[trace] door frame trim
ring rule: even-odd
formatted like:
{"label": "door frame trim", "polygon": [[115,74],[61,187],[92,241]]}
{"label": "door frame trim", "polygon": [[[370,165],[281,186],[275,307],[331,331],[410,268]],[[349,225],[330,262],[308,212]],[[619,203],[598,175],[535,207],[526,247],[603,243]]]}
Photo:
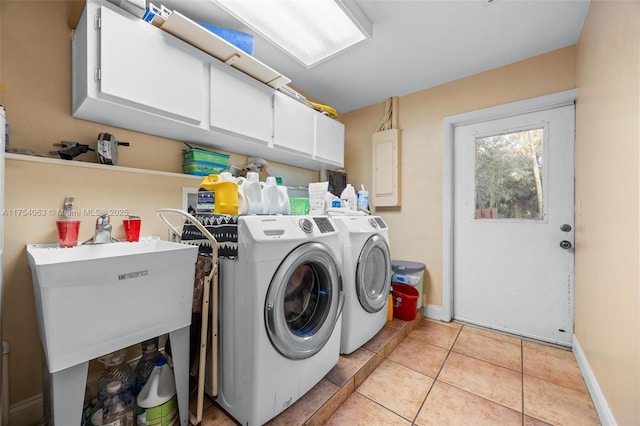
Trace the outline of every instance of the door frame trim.
{"label": "door frame trim", "polygon": [[577,88],[565,91],[523,100],[446,117],[443,118],[442,173],[443,189],[443,207],[442,216],[443,242],[442,302],[442,321],[451,322],[453,315],[453,261],[454,257],[453,230],[453,174],[454,170],[453,155],[454,131],[456,127],[466,125],[523,114],[574,104],[578,94]]}

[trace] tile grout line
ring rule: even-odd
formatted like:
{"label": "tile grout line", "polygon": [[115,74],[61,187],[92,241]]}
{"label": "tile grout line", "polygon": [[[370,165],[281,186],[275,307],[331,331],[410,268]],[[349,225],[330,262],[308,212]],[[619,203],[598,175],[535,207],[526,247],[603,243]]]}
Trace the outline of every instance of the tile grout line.
{"label": "tile grout line", "polygon": [[[454,347],[463,328],[467,326],[466,324],[460,323],[463,327],[459,331],[457,336],[449,351],[445,359],[445,363],[452,352],[460,355],[466,357],[512,371],[517,371],[506,367],[478,358],[466,354],[453,351],[453,347]],[[475,393],[460,387],[456,385],[443,382],[444,383],[455,388],[493,403],[501,406],[508,409],[515,411],[514,409],[508,406],[498,402],[493,401]],[[520,343],[521,349],[521,361],[523,360],[522,347],[523,344],[521,339]],[[522,367],[521,377],[525,376],[524,375],[524,371]],[[443,364],[438,374],[439,375],[444,365],[444,361]],[[493,340],[499,340],[498,338]],[[522,402],[523,407],[524,402]]]}
{"label": "tile grout line", "polygon": [[[419,320],[408,321],[404,326],[398,329],[394,328],[396,330],[396,334],[401,332],[406,326],[411,328],[403,338],[402,341],[418,326],[416,325],[426,317],[422,316]],[[310,416],[303,422],[303,425],[306,425],[314,416],[317,413],[326,405],[330,402],[331,396],[328,401],[327,401],[321,406]],[[403,417],[377,402],[362,394],[359,394],[363,397],[380,406],[385,409],[390,411],[399,416],[403,418]],[[386,352],[386,346],[390,343],[393,337],[388,340],[378,352],[374,352],[374,356],[381,351]],[[357,393],[357,389],[354,381],[354,386],[353,391],[349,393],[345,399],[345,402],[348,397],[354,393]],[[355,372],[352,378],[353,378],[366,366],[362,366],[359,370]],[[339,387],[332,397],[336,395],[340,391],[344,385]],[[362,384],[366,379],[373,371],[372,371],[364,377],[361,383]],[[333,410],[333,412],[328,418],[339,409],[340,405]],[[381,363],[389,357],[385,355]]]}
{"label": "tile grout line", "polygon": [[432,384],[419,407],[411,423],[414,425],[420,412],[422,409],[428,397],[436,383],[437,380],[446,362],[450,355],[463,327],[461,327],[456,334],[454,341],[452,342],[451,346],[448,350],[447,355],[443,361],[434,379]]}
{"label": "tile grout line", "polygon": [[[521,372],[520,370],[516,370],[511,368],[504,365],[502,365],[492,361],[476,357],[476,356],[461,352],[453,351],[453,347],[452,346],[451,352],[453,352],[460,355],[482,362],[498,367],[515,372]],[[519,346],[515,344],[506,342],[514,346]],[[498,339],[494,339],[492,340],[501,341]],[[521,361],[522,359],[522,353],[521,355]]]}

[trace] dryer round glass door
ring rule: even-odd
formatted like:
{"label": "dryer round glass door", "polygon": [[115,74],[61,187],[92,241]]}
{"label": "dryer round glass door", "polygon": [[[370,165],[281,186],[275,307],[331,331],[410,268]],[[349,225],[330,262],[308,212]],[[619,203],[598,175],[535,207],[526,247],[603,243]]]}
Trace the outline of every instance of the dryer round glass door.
{"label": "dryer round glass door", "polygon": [[363,309],[370,313],[378,312],[386,306],[391,280],[391,264],[389,248],[384,238],[377,234],[370,237],[364,245],[359,257],[356,272],[356,293],[359,301]]}
{"label": "dryer round glass door", "polygon": [[344,297],[338,263],[327,246],[317,242],[303,244],[290,252],[279,266],[270,283],[265,302],[265,318],[269,339],[276,349],[284,356],[290,359],[304,359],[312,356],[322,349],[331,336],[342,309]]}

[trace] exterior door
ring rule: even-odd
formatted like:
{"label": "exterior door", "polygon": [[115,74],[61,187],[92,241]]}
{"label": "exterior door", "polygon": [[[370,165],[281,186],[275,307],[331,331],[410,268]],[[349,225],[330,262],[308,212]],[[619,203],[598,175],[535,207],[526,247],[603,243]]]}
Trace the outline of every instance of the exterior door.
{"label": "exterior door", "polygon": [[291,252],[279,266],[270,283],[265,302],[265,316],[267,333],[272,344],[284,356],[290,359],[307,359],[322,349],[331,336],[341,313],[344,300],[341,276],[338,263],[325,245],[316,242],[301,245]]}
{"label": "exterior door", "polygon": [[453,317],[458,320],[541,340],[570,346],[573,332],[574,273],[573,228],[574,175],[573,170],[574,104],[478,123],[458,126],[454,130],[453,161]]}

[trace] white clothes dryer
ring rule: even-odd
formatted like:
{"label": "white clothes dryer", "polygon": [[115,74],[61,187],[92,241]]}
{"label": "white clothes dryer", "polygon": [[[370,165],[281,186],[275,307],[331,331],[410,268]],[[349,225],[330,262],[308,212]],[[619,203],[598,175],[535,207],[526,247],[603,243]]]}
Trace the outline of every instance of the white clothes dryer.
{"label": "white clothes dryer", "polygon": [[391,264],[388,234],[388,226],[380,216],[336,215],[333,218],[340,232],[343,285],[345,290],[345,303],[343,311],[341,341],[341,353],[350,354],[368,341],[378,333],[387,321],[388,296],[391,283]]}
{"label": "white clothes dryer", "polygon": [[318,383],[338,363],[340,346],[341,314],[344,301],[339,254],[339,234],[334,222],[327,216],[283,216],[239,216],[238,221],[238,254],[235,260],[221,259],[220,264],[220,331],[219,386],[216,401],[242,425],[261,425],[282,412]]}

